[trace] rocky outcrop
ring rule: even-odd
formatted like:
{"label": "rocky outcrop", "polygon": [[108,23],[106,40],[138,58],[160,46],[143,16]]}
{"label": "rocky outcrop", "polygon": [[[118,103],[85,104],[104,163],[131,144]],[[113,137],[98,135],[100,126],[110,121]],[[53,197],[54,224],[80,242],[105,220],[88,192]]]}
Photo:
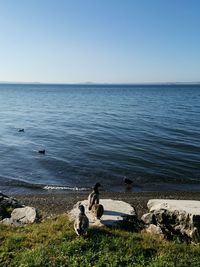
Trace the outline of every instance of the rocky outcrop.
{"label": "rocky outcrop", "polygon": [[40,218],[40,216],[38,212],[35,208],[31,207],[25,206],[19,203],[15,198],[9,197],[1,193],[0,194],[0,223],[7,225],[14,225],[16,226],[20,224],[32,223],[37,222]]}
{"label": "rocky outcrop", "polygon": [[90,226],[108,226],[121,227],[129,225],[131,225],[133,229],[135,226],[135,230],[140,227],[140,221],[138,220],[136,212],[134,208],[129,204],[125,202],[116,200],[108,199],[101,199],[99,204],[102,204],[104,208],[104,212],[103,215],[100,220],[95,219],[92,214],[93,213],[88,210],[88,200],[84,200],[80,202],[77,203],[74,207],[69,213],[70,218],[73,220],[78,216],[78,206],[81,204],[85,206],[85,211],[87,218],[88,216]]}
{"label": "rocky outcrop", "polygon": [[198,242],[200,241],[200,201],[184,200],[177,200],[157,199],[149,200],[147,205],[150,213],[143,215],[141,219],[143,220],[146,225],[146,231],[159,234],[169,239],[173,239],[177,237],[182,240]]}
{"label": "rocky outcrop", "polygon": [[17,199],[10,197],[9,197],[6,195],[2,193],[0,193],[0,220],[4,219],[5,218],[10,217],[11,215],[12,210],[16,208],[23,207],[23,205],[17,201]]}

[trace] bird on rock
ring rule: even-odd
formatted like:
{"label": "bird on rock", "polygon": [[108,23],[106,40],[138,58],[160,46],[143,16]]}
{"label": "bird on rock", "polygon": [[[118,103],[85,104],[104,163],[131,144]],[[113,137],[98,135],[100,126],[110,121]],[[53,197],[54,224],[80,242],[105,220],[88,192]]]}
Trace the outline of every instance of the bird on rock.
{"label": "bird on rock", "polygon": [[96,183],[94,187],[92,192],[89,194],[88,199],[89,205],[88,209],[91,210],[93,205],[95,204],[99,204],[99,187],[101,187],[101,184],[100,183]]}
{"label": "bird on rock", "polygon": [[104,208],[102,204],[94,204],[91,209],[92,214],[94,218],[100,220],[100,219],[102,216],[104,212]]}
{"label": "bird on rock", "polygon": [[80,211],[78,216],[74,223],[74,227],[75,231],[78,236],[82,235],[86,235],[87,233],[87,232],[89,225],[89,220],[85,213],[85,209],[83,205],[79,205],[79,207],[78,207]]}

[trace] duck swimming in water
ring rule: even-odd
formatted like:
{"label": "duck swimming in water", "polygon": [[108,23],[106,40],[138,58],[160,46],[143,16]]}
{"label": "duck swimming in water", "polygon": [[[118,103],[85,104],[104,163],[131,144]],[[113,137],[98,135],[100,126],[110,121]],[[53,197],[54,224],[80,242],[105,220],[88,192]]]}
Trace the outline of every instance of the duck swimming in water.
{"label": "duck swimming in water", "polygon": [[45,149],[41,150],[39,150],[38,153],[43,154],[45,154],[46,150],[45,152]]}
{"label": "duck swimming in water", "polygon": [[127,185],[131,186],[133,182],[133,181],[125,177],[124,176],[123,182],[124,180],[125,185]]}
{"label": "duck swimming in water", "polygon": [[85,209],[83,205],[79,205],[79,207],[78,207],[80,211],[80,212],[77,218],[74,223],[74,227],[75,231],[78,236],[82,235],[86,235],[87,233],[87,232],[89,225],[89,220],[87,216],[85,214]]}
{"label": "duck swimming in water", "polygon": [[96,183],[93,189],[92,193],[89,194],[88,199],[89,205],[88,209],[91,210],[93,205],[95,204],[99,204],[99,189],[97,188],[101,187],[101,184],[100,183]]}
{"label": "duck swimming in water", "polygon": [[102,216],[104,212],[104,208],[102,204],[94,204],[91,209],[92,214],[94,218],[100,220],[100,219]]}
{"label": "duck swimming in water", "polygon": [[125,177],[123,179],[124,185],[125,183],[126,189],[124,190],[128,191],[132,190],[133,181]]}

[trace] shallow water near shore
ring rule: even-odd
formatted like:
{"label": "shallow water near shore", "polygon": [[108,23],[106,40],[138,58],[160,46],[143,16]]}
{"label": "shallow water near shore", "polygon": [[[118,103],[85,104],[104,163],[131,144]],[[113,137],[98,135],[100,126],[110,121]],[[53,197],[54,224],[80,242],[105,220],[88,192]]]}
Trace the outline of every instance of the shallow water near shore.
{"label": "shallow water near shore", "polygon": [[[134,184],[132,191],[164,191],[177,190],[200,191],[200,170],[199,166],[200,158],[200,85],[153,85],[149,86],[135,85],[74,85],[0,84],[0,119],[1,123],[0,134],[0,191],[12,193],[28,192],[33,193],[48,191],[86,191],[97,181],[103,184],[106,191],[122,192],[126,190],[121,179],[125,176],[133,180]],[[41,149],[47,150],[45,155],[37,153]],[[25,132],[17,132],[23,128]]]}

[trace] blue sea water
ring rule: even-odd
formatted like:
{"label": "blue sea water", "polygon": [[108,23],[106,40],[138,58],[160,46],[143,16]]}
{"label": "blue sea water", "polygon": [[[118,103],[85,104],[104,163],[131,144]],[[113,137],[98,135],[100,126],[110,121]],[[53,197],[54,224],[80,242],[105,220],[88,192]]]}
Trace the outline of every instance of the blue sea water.
{"label": "blue sea water", "polygon": [[[36,192],[40,189],[47,190],[59,189],[74,190],[85,190],[98,181],[104,185],[104,189],[110,191],[123,191],[122,177],[126,176],[134,181],[133,190],[185,190],[200,191],[200,85],[73,85],[17,84],[0,84],[0,191],[7,192]],[[37,153],[41,149],[46,149],[46,155]],[[17,132],[21,128],[25,128],[25,132]]]}

